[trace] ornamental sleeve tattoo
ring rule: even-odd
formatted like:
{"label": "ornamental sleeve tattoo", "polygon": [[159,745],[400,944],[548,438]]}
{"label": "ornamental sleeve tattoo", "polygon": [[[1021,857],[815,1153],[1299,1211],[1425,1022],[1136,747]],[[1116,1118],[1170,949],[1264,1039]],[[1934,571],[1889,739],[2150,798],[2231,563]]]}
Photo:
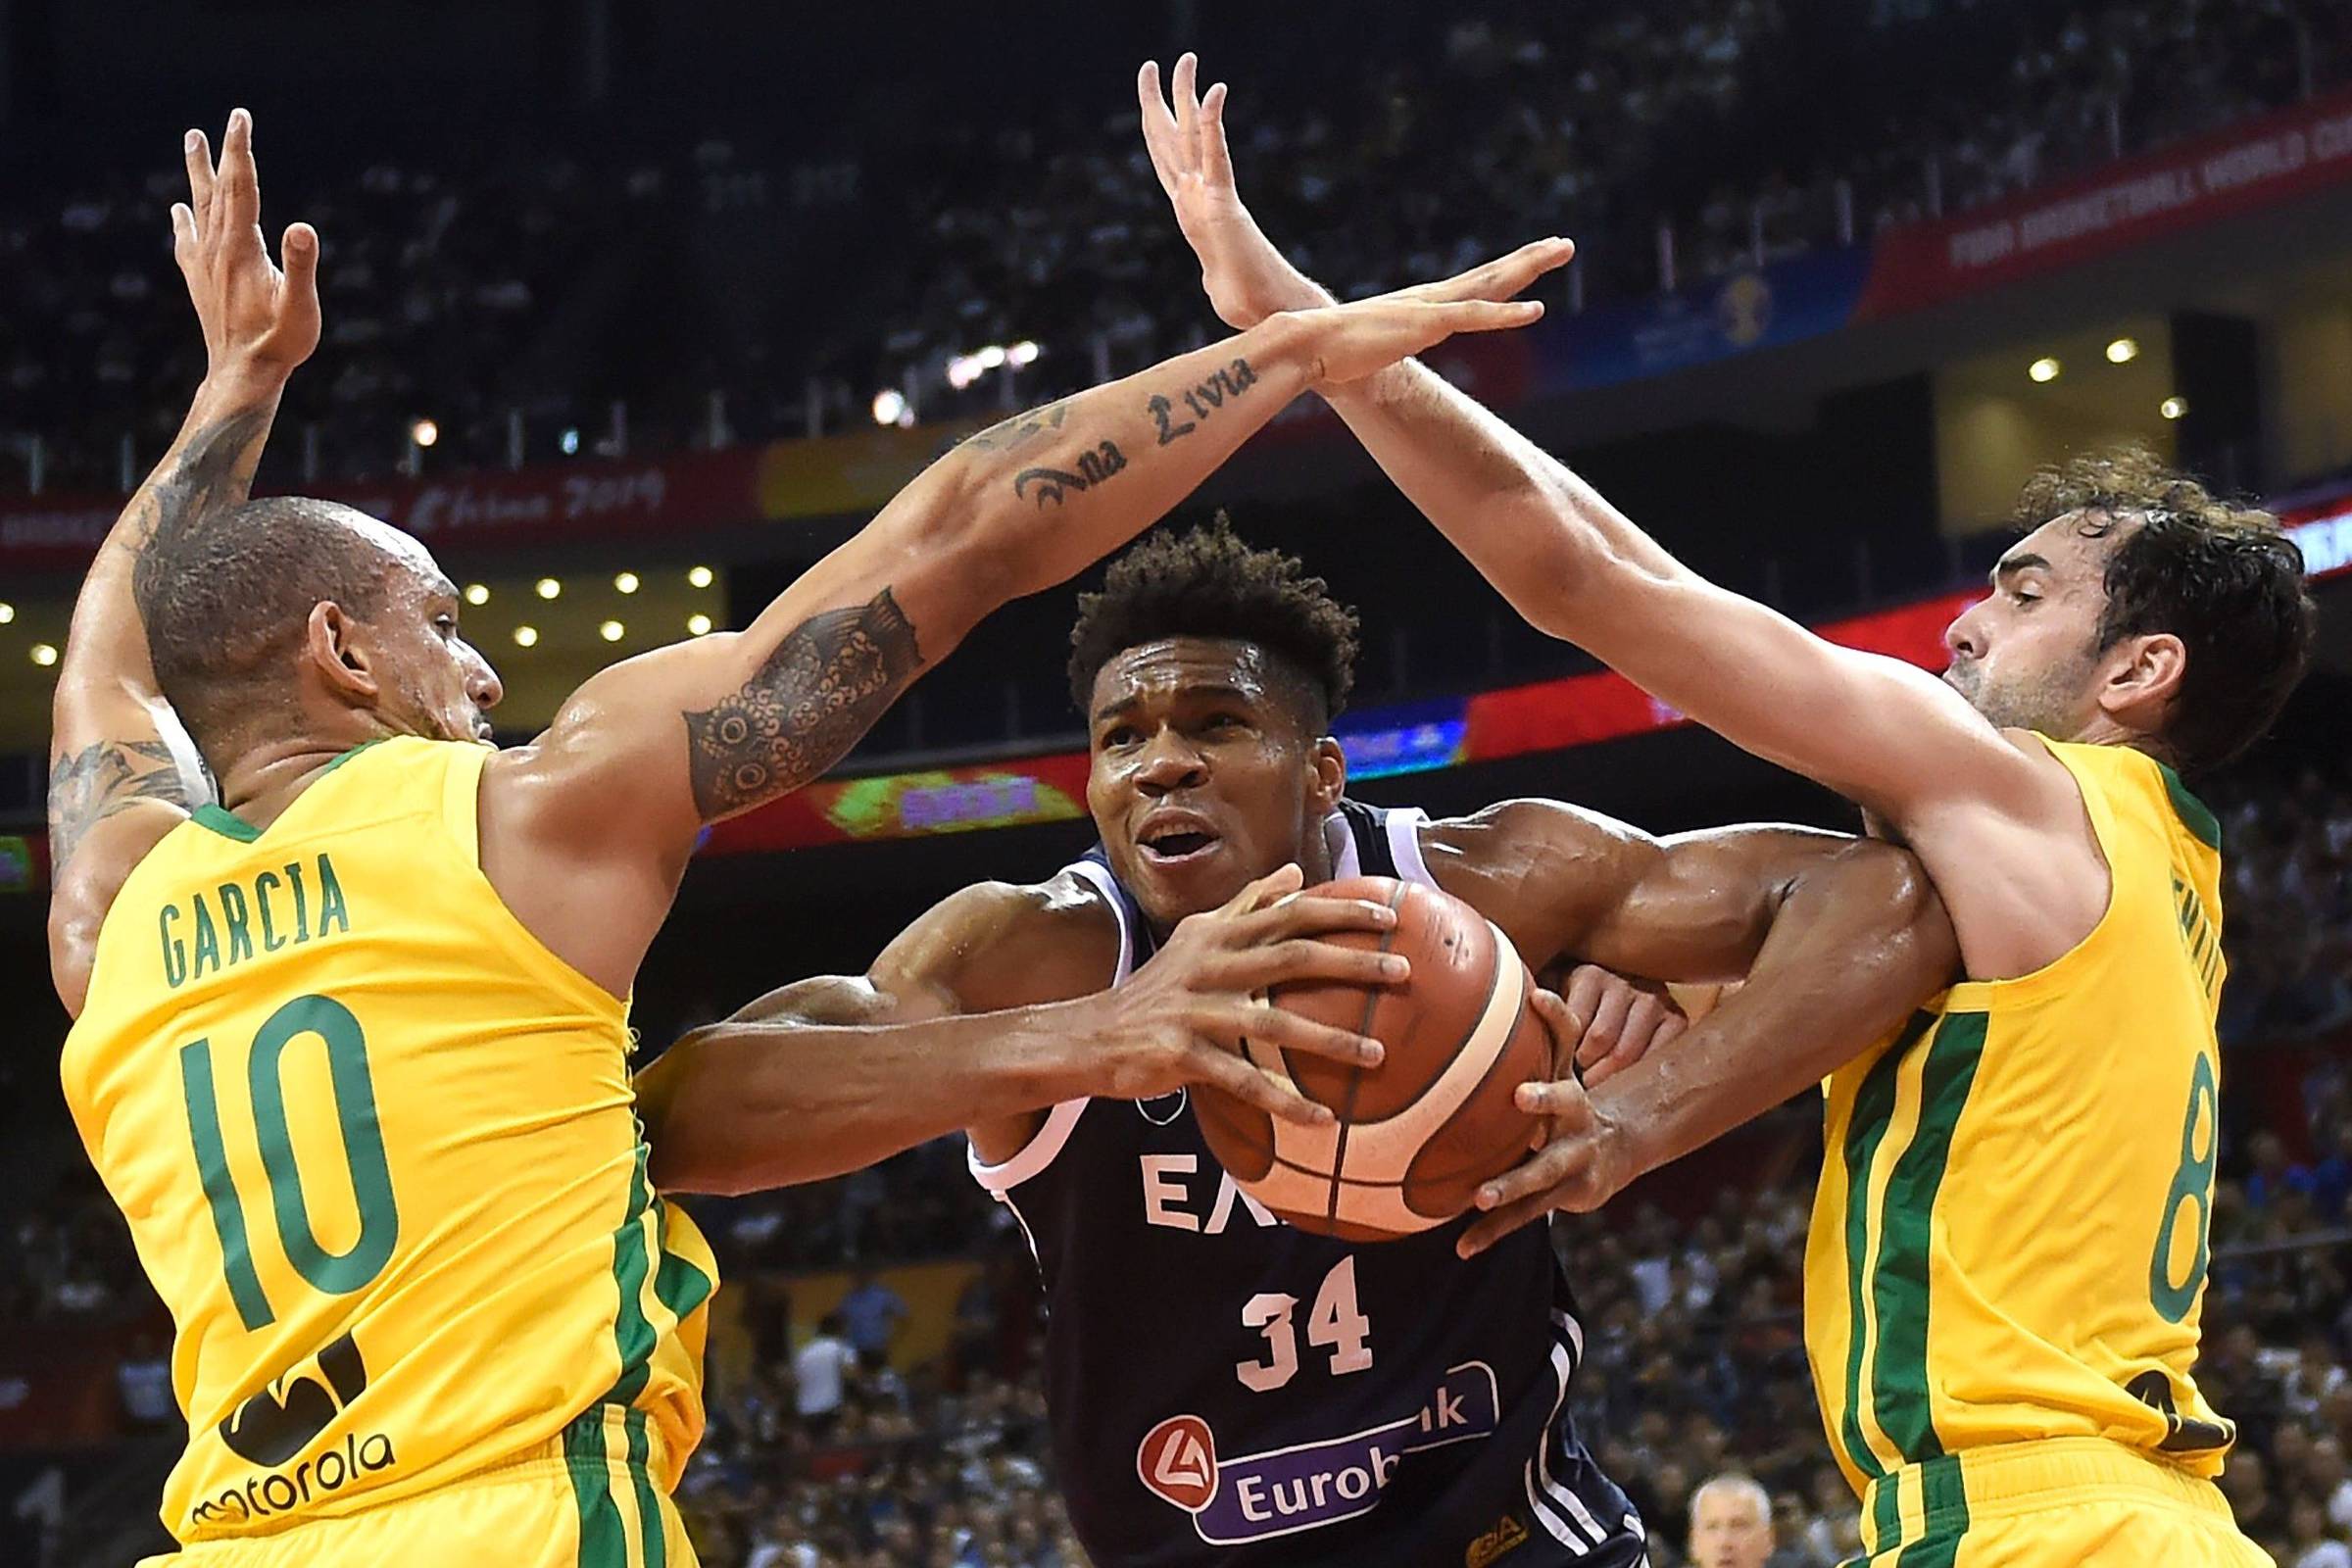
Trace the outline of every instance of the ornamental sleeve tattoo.
{"label": "ornamental sleeve tattoo", "polygon": [[704,821],[715,820],[793,791],[821,774],[851,751],[923,666],[914,628],[886,587],[865,605],[821,612],[791,631],[749,681],[714,708],[684,712],[690,743],[691,782],[697,808]]}

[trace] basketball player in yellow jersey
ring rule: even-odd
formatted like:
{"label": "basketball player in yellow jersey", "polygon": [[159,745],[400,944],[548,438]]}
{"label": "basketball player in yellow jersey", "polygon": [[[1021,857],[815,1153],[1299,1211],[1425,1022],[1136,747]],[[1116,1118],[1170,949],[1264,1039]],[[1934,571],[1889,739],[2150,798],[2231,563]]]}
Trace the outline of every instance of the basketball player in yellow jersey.
{"label": "basketball player in yellow jersey", "polygon": [[[2226,760],[2268,727],[2308,662],[2314,627],[2299,554],[2268,515],[2228,505],[2135,450],[2081,460],[2030,483],[2016,513],[2025,536],[1994,570],[1991,596],[1953,624],[1946,678],[1828,643],[1771,610],[1702,580],[1554,459],[1421,367],[1405,363],[1331,398],[1380,465],[1533,624],[1589,650],[1666,703],[1750,751],[1847,794],[1918,855],[1951,913],[1966,976],[1895,1037],[1848,1062],[1709,1037],[1696,1052],[1663,1051],[1587,1094],[1569,1082],[1522,1090],[1522,1104],[1559,1117],[1560,1139],[1480,1196],[1492,1213],[1472,1247],[1548,1207],[1592,1207],[1632,1177],[1827,1076],[1829,1152],[1808,1250],[1808,1346],[1834,1446],[1862,1494],[1870,1561],[1967,1568],[2186,1568],[2262,1563],[2212,1483],[2233,1434],[2194,1385],[2220,1081],[2213,1018],[2221,976],[2218,830],[2178,775]],[[1235,325],[1328,298],[1273,249],[1236,194],[1222,127],[1223,89],[1197,97],[1191,58],[1179,63],[1172,108],[1148,66],[1140,84],[1147,141],[1221,317]]]}
{"label": "basketball player in yellow jersey", "polygon": [[[586,683],[529,747],[486,746],[498,678],[458,633],[459,595],[416,541],[347,507],[244,495],[286,378],[318,343],[317,235],[289,229],[281,275],[263,245],[248,117],[235,115],[217,170],[201,135],[187,137],[191,202],[173,210],[174,245],[205,333],[209,371],[183,434],[104,543],[80,595],[54,709],[52,973],[75,1021],[61,1068],[79,1132],[175,1322],[174,1386],[191,1433],[163,1506],[190,1560],[227,1565],[415,1563],[455,1548],[465,1560],[643,1567],[692,1558],[667,1496],[701,1430],[698,1358],[712,1260],[690,1221],[650,1193],[627,1064],[626,998],[703,825],[788,792],[834,762],[914,676],[1004,599],[1053,583],[1150,523],[1313,378],[1360,375],[1458,329],[1513,324],[1538,309],[1464,297],[1487,279],[1285,319],[975,436],[940,462],[740,632],[702,638],[618,663]],[[1389,923],[1359,902],[1292,900],[1297,870],[1265,880],[1196,926],[1152,1017],[1113,995],[1054,1009],[809,1036],[795,1067],[822,1092],[783,1133],[806,1175],[843,1170],[962,1124],[1089,1093],[1155,1093],[1212,1080],[1297,1120],[1325,1119],[1229,1050],[1244,1029],[1352,1062],[1374,1059],[1370,1042],[1268,1014],[1249,997],[1287,977],[1393,978],[1394,961],[1294,937]],[[1153,402],[1215,380],[1218,407],[1171,434]],[[182,763],[184,739],[220,783],[217,803]]]}

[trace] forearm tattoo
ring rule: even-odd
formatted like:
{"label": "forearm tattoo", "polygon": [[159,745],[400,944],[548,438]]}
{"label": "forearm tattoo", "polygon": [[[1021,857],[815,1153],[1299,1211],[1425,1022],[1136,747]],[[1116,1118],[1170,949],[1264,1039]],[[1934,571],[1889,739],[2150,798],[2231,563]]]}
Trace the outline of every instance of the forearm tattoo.
{"label": "forearm tattoo", "polygon": [[1127,467],[1127,459],[1113,442],[1104,439],[1092,451],[1080,455],[1074,470],[1044,466],[1026,467],[1013,477],[1014,495],[1026,498],[1033,486],[1040,509],[1050,503],[1060,504],[1067,490],[1084,491],[1102,483]]}
{"label": "forearm tattoo", "polygon": [[121,543],[133,554],[133,588],[139,603],[150,602],[166,576],[189,568],[184,556],[193,535],[245,499],[260,454],[260,439],[271,416],[271,410],[242,411],[193,434],[173,466],[157,476],[133,503],[133,513]]}
{"label": "forearm tattoo", "polygon": [[178,764],[169,747],[159,741],[99,742],[76,753],[60,755],[51,768],[47,798],[52,874],[65,866],[92,828],[107,817],[141,801],[158,800],[185,808],[189,804]]}
{"label": "forearm tattoo", "polygon": [[886,587],[867,604],[819,612],[791,631],[746,684],[712,709],[683,712],[690,744],[690,776],[698,812],[708,822],[793,791],[823,773],[851,750],[922,667],[915,628]]}
{"label": "forearm tattoo", "polygon": [[1066,418],[1069,404],[1067,399],[1015,416],[967,437],[963,445],[983,452],[1004,452],[1016,450],[1059,429]]}
{"label": "forearm tattoo", "polygon": [[1229,397],[1238,399],[1255,385],[1258,378],[1247,359],[1236,359],[1231,366],[1216,371],[1206,379],[1177,395],[1190,418],[1181,417],[1177,403],[1157,393],[1148,400],[1147,411],[1154,420],[1158,445],[1165,446],[1192,434],[1200,422],[1210,417]]}

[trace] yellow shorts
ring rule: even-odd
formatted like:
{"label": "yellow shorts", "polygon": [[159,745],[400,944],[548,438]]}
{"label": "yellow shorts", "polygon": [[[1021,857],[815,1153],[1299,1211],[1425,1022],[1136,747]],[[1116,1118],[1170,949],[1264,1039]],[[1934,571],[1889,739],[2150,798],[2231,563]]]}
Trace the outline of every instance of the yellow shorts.
{"label": "yellow shorts", "polygon": [[1863,1533],[1869,1568],[2275,1568],[2272,1559],[2237,1530],[2227,1501],[2213,1483],[2135,1449],[2097,1438],[2041,1440],[1969,1450],[1897,1471],[1873,1484],[1863,1498]]}
{"label": "yellow shorts", "polygon": [[138,1568],[452,1568],[478,1563],[497,1568],[696,1568],[696,1558],[676,1507],[655,1477],[657,1437],[638,1413],[603,1408],[582,1416],[543,1447],[437,1490],[340,1517],[310,1520],[265,1536],[203,1542],[143,1562]]}

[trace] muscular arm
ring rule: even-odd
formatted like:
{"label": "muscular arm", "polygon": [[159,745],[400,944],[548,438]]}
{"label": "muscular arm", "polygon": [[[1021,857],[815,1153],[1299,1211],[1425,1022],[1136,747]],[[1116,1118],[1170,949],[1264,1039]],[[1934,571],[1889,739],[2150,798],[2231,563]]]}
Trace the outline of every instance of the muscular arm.
{"label": "muscular arm", "polygon": [[1035,1112],[1078,1092],[1071,1067],[1086,1048],[1072,1008],[1056,1005],[1103,988],[1116,954],[1116,929],[1088,894],[1056,882],[1031,889],[990,883],[964,890],[933,908],[891,944],[864,976],[816,977],[772,991],[721,1023],[688,1034],[637,1079],[655,1181],[666,1190],[737,1193],[819,1179],[852,1170],[937,1136],[967,1127],[1011,1125],[1016,1140]]}
{"label": "muscular arm", "polygon": [[[1948,918],[1911,855],[1883,843],[1787,827],[1738,827],[1661,839],[1555,802],[1518,801],[1430,831],[1423,845],[1438,877],[1510,930],[1525,931],[1530,956],[1551,944],[1600,964],[1664,981],[1746,980],[1676,1040],[1590,1091],[1590,1106],[1624,1134],[1594,1203],[1640,1173],[1679,1156],[1821,1079],[1882,1038],[1952,978],[1958,955]],[[1557,1144],[1492,1187],[1494,1211],[1468,1239],[1473,1250],[1549,1206],[1568,1206],[1557,1194],[1571,1147],[1585,1159],[1585,1146]],[[1525,1109],[1556,1113],[1582,1092],[1570,1083],[1521,1091]]]}
{"label": "muscular arm", "polygon": [[1054,584],[1140,531],[1175,504],[1313,379],[1354,377],[1456,330],[1520,324],[1537,307],[1417,295],[1270,319],[1238,336],[1002,424],[969,439],[919,476],[864,529],[795,582],[743,632],[697,639],[612,666],[580,688],[535,744],[495,758],[483,775],[484,868],[517,916],[562,956],[616,993],[625,990],[703,826],[793,791],[837,761],[921,670],[947,654],[981,617],[1011,598]]}
{"label": "muscular arm", "polygon": [[152,846],[211,793],[195,751],[160,689],[134,592],[142,558],[158,536],[204,529],[246,499],[286,381],[318,341],[317,234],[297,223],[283,237],[284,271],[271,265],[259,225],[259,192],[249,115],[232,114],[217,170],[206,137],[191,129],[183,144],[191,200],[172,209],[174,257],[187,284],[207,345],[208,370],[178,436],[108,532],[77,596],[53,702],[47,814],[53,882],[48,927],[53,981],[70,1013],[81,1010],[99,928],[124,879]]}

